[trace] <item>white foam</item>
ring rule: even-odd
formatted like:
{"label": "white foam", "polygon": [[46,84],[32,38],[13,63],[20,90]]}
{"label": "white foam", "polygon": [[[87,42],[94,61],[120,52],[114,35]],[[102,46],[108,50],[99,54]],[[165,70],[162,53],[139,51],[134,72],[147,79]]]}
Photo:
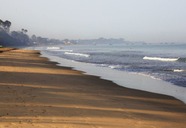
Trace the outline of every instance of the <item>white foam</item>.
{"label": "white foam", "polygon": [[112,65],[108,66],[108,67],[112,69],[121,68],[121,65]]}
{"label": "white foam", "polygon": [[150,57],[146,56],[142,58],[145,60],[151,60],[164,61],[168,61],[171,62],[176,61],[180,58],[168,58],[154,57]]}
{"label": "white foam", "polygon": [[73,52],[73,50],[63,49],[52,49],[52,51],[63,52]]}
{"label": "white foam", "polygon": [[65,49],[64,49],[60,51],[69,52],[73,52],[73,50]]}
{"label": "white foam", "polygon": [[102,79],[111,80],[117,84],[124,87],[152,92],[160,94],[164,94],[167,95],[172,96],[186,103],[186,88],[178,86],[171,84],[171,83],[145,76],[146,75],[135,74],[122,71],[116,70],[106,67],[99,67],[93,64],[83,63],[69,60],[54,56],[49,55],[43,52],[42,51],[42,56],[48,57],[51,61],[59,62],[60,64],[59,63],[60,66],[73,67],[77,70],[83,71],[86,72],[85,74],[100,76]]}
{"label": "white foam", "polygon": [[45,48],[48,50],[57,50],[62,49],[60,47],[56,47],[52,46],[53,47],[49,47]]}
{"label": "white foam", "polygon": [[91,55],[79,53],[70,52],[66,52],[63,54],[72,55],[85,57],[89,57]]}
{"label": "white foam", "polygon": [[177,72],[184,72],[184,70],[179,69],[175,69],[172,71]]}
{"label": "white foam", "polygon": [[143,75],[141,76],[149,77],[156,80],[162,80],[159,78],[157,78],[148,74],[144,73],[136,72],[129,72],[132,74]]}

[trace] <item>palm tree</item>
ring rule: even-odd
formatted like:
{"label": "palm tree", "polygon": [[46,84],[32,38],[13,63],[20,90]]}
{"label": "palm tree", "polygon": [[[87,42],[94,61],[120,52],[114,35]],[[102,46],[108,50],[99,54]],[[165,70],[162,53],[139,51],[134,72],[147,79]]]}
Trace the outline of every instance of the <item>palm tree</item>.
{"label": "palm tree", "polygon": [[3,23],[3,22],[0,18],[0,27]]}
{"label": "palm tree", "polygon": [[0,28],[3,27],[3,22],[0,18]]}
{"label": "palm tree", "polygon": [[28,32],[28,30],[26,29],[20,29],[22,30],[22,34],[23,32],[24,34]]}
{"label": "palm tree", "polygon": [[3,25],[5,29],[9,29],[11,25],[11,22],[7,20],[4,22],[3,21]]}

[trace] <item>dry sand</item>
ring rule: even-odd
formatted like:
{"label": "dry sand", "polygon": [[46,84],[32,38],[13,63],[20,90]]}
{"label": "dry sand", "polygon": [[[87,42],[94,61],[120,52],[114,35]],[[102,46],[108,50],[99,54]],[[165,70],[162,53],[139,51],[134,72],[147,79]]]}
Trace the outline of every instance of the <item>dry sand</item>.
{"label": "dry sand", "polygon": [[186,105],[179,101],[171,97],[167,96],[150,93],[142,91],[134,90],[118,86],[110,81],[102,80],[97,77],[82,74],[82,72],[73,70],[71,68],[59,67],[53,62],[49,62],[48,59],[39,57],[39,52],[35,51],[8,49],[4,50],[1,47],[0,52],[0,128],[186,128]]}

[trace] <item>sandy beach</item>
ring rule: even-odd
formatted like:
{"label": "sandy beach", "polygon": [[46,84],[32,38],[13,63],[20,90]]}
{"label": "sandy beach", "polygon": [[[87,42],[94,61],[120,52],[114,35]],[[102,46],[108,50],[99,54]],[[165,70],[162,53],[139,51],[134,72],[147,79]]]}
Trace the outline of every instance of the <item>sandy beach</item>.
{"label": "sandy beach", "polygon": [[56,66],[56,62],[51,62],[46,58],[40,57],[39,51],[24,50],[7,48],[6,49],[0,48],[0,128],[186,128],[186,105],[173,97],[136,90],[124,88],[117,85],[110,81],[100,79],[99,77],[86,75],[79,71],[72,70],[71,68]]}

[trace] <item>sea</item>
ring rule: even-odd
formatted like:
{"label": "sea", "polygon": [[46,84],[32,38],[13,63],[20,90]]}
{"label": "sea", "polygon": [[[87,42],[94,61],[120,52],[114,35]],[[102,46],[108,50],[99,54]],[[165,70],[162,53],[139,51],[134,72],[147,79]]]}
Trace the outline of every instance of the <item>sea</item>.
{"label": "sea", "polygon": [[86,74],[98,76],[103,79],[112,81],[120,86],[157,93],[172,96],[186,103],[186,44],[176,43],[163,43],[159,44],[137,43],[111,43],[107,42],[101,43],[84,43],[86,42],[81,43],[80,43],[66,45],[62,44],[58,45],[42,46],[31,47],[28,49],[41,50],[42,56],[47,57],[52,61],[58,62],[60,66],[65,66],[74,68],[74,69],[82,71]]}

